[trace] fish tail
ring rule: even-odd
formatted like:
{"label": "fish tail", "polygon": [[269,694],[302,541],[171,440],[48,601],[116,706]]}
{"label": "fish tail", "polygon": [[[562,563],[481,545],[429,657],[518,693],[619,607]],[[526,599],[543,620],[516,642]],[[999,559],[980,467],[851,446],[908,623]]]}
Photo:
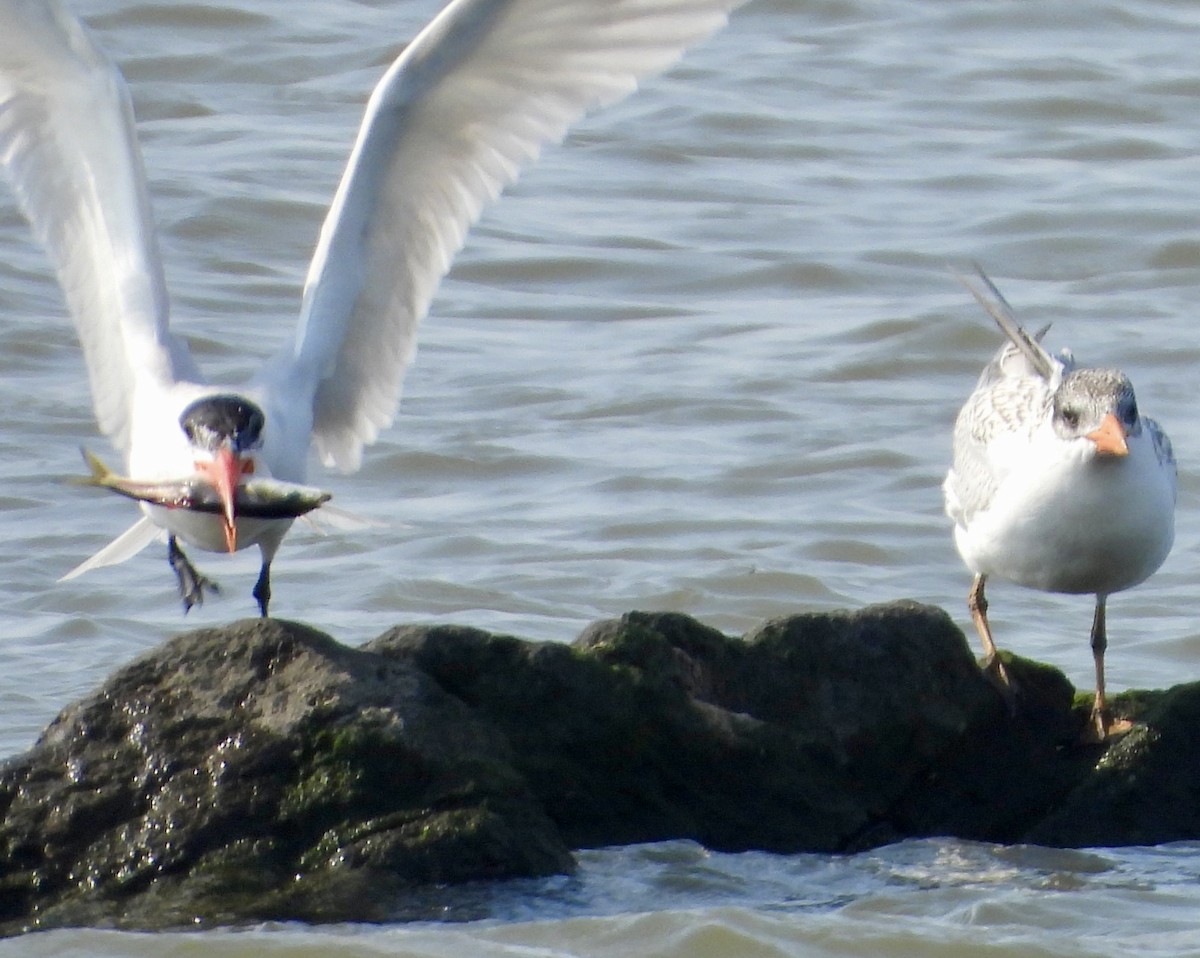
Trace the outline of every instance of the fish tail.
{"label": "fish tail", "polygon": [[114,474],[110,468],[97,456],[85,448],[81,447],[80,451],[90,471],[90,476],[71,477],[70,482],[77,484],[93,486],[109,486]]}

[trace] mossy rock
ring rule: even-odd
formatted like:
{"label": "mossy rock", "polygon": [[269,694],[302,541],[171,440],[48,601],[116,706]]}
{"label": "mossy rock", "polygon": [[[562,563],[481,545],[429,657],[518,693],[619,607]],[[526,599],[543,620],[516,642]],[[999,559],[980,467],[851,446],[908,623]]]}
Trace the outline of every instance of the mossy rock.
{"label": "mossy rock", "polygon": [[83,922],[134,927],[273,919],[325,920],[333,916],[384,919],[403,906],[402,889],[449,881],[548,874],[572,869],[573,861],[559,834],[511,763],[507,741],[424,675],[396,661],[341,646],[321,633],[288,622],[255,620],[181,636],[115,674],[98,692],[63,712],[32,750],[0,767],[0,847],[1,929],[10,931]]}
{"label": "mossy rock", "polygon": [[1113,711],[1134,721],[1133,731],[1098,744],[1082,740],[1090,705],[1056,669],[1003,652],[1017,694],[1006,697],[981,672],[963,635],[941,610],[902,601],[851,612],[806,614],[771,620],[744,638],[729,637],[679,613],[634,612],[587,628],[573,645],[533,642],[457,626],[400,627],[355,650],[300,624],[255,620],[178,636],[119,671],[94,693],[64,711],[29,752],[0,765],[0,933],[83,924],[146,929],[277,920],[378,921],[441,916],[452,883],[569,872],[572,848],[685,838],[722,850],[849,852],[908,837],[942,835],[990,841],[1082,846],[1199,839],[1200,830],[1200,684],[1114,696]]}

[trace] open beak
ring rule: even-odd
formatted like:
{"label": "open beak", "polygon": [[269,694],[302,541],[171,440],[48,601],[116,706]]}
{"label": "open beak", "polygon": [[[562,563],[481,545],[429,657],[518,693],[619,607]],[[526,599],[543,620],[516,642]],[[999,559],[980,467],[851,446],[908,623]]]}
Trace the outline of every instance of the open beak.
{"label": "open beak", "polygon": [[1099,427],[1091,433],[1087,434],[1086,438],[1094,442],[1100,455],[1120,457],[1127,455],[1129,451],[1126,439],[1126,433],[1124,428],[1113,413],[1106,414]]}
{"label": "open beak", "polygon": [[242,475],[247,469],[245,464],[226,446],[221,446],[211,462],[197,463],[198,470],[216,489],[221,500],[227,549],[231,553],[236,551],[237,537],[235,503],[236,490]]}

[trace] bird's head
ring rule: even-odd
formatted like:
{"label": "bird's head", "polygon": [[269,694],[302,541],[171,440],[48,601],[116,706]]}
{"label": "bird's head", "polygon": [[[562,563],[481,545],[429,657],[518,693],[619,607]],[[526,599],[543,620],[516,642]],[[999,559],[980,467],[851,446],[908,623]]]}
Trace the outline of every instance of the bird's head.
{"label": "bird's head", "polygon": [[180,425],[190,444],[197,473],[213,485],[221,499],[227,548],[231,553],[235,551],[237,538],[235,501],[237,488],[246,476],[253,474],[256,468],[255,453],[261,446],[265,416],[257,405],[242,397],[234,395],[214,395],[202,398],[190,404],[180,416]]}
{"label": "bird's head", "polygon": [[1123,457],[1129,453],[1127,439],[1138,434],[1141,428],[1137,404],[1132,385],[1127,377],[1118,370],[1089,368],[1073,370],[1067,374],[1054,394],[1052,416],[1054,429],[1064,439],[1086,438],[1094,444],[1099,455],[1109,457]]}

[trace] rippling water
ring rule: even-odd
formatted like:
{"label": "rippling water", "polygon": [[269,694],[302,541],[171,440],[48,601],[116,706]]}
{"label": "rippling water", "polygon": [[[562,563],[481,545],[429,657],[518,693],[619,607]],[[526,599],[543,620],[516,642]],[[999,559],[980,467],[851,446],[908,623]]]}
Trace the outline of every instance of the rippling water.
{"label": "rippling water", "polygon": [[[946,266],[981,261],[1031,324],[1054,320],[1048,342],[1093,363],[1122,365],[1175,443],[1182,473],[1177,547],[1160,574],[1110,603],[1110,686],[1162,686],[1196,676],[1200,637],[1191,608],[1198,568],[1196,289],[1200,289],[1198,130],[1200,9],[1168,0],[1033,5],[1015,0],[754,0],[721,35],[630,100],[586,122],[484,217],[435,302],[397,422],[352,477],[316,475],[343,507],[387,523],[358,534],[292,534],[275,563],[274,609],[357,645],[400,621],[449,621],[567,641],[587,622],[637,608],[682,610],[735,634],[777,614],[912,597],[947,606],[964,625],[967,574],[956,558],[939,500],[952,420],[998,336]],[[66,933],[0,944],[10,954],[767,955],[792,954],[1200,954],[1196,847],[1071,853],[929,841],[846,859],[709,855],[689,844],[586,853],[579,879],[469,892],[446,907],[492,914],[490,924],[279,930],[172,937]],[[246,374],[291,331],[306,262],[369,88],[403,41],[435,12],[433,0],[81,0],[76,4],[131,78],[179,327],[215,377]],[[43,258],[7,202],[0,211],[0,746],[24,749],[59,707],[174,630],[251,614],[255,557],[202,557],[226,591],[183,622],[161,550],[61,586],[54,580],[133,521],[129,504],[57,482],[81,469],[77,446],[108,450],[96,436],[80,358]],[[1062,667],[1078,685],[1090,685],[1089,600],[1033,594],[997,583],[990,596],[998,641]]]}
{"label": "rippling water", "polygon": [[717,855],[684,841],[583,854],[578,877],[459,890],[446,896],[447,914],[488,907],[497,917],[484,921],[383,926],[274,926],[213,932],[139,935],[100,931],[54,932],[0,943],[0,953],[33,958],[88,958],[108,954],[142,958],[245,958],[337,955],[341,958],[621,958],[640,955],[667,958],[806,958],[918,956],[1025,958],[1137,954],[1146,958],[1179,958],[1200,953],[1194,914],[1200,899],[1200,846],[1184,845],[1121,853],[992,847],[940,841],[909,842],[845,859],[819,856]]}

